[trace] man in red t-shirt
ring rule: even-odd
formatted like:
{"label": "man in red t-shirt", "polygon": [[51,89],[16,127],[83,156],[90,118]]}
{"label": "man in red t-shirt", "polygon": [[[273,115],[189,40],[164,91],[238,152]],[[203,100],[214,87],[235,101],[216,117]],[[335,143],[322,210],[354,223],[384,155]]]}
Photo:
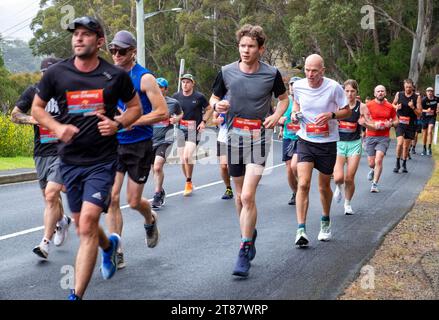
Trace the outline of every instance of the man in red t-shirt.
{"label": "man in red t-shirt", "polygon": [[378,183],[383,167],[383,160],[390,143],[389,132],[391,127],[397,127],[399,122],[397,116],[396,111],[390,103],[385,99],[386,93],[386,88],[380,85],[375,88],[374,93],[375,99],[367,103],[367,109],[361,123],[367,128],[365,144],[368,157],[368,162],[371,170],[368,175],[368,180],[372,182],[370,193],[379,193]]}

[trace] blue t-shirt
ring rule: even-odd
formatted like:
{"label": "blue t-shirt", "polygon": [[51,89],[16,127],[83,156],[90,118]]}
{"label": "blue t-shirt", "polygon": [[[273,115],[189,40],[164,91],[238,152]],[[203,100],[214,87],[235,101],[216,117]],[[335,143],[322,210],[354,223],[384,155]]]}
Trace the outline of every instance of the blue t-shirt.
{"label": "blue t-shirt", "polygon": [[294,141],[299,139],[298,138],[297,133],[298,129],[300,129],[300,125],[295,125],[292,123],[291,116],[292,111],[293,107],[293,100],[291,96],[289,98],[289,105],[286,111],[283,116],[286,117],[283,128],[283,139],[289,139]]}
{"label": "blue t-shirt", "polygon": [[[120,144],[130,144],[146,140],[151,139],[153,135],[153,130],[152,126],[148,125],[144,125],[140,126],[134,126],[132,130],[122,130],[117,133],[117,138]],[[143,115],[150,113],[152,110],[152,106],[150,101],[146,94],[141,90],[141,80],[143,75],[148,74],[152,74],[151,71],[141,66],[140,64],[136,63],[129,73],[134,86],[140,98],[143,110]],[[124,111],[126,111],[126,106],[123,102],[119,100],[118,107]]]}

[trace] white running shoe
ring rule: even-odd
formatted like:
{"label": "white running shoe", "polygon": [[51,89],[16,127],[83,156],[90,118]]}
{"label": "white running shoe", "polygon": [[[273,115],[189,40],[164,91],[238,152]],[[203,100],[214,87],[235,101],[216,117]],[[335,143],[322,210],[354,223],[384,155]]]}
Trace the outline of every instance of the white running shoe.
{"label": "white running shoe", "polygon": [[309,242],[309,241],[304,228],[298,228],[296,234],[295,245],[296,245],[301,248],[303,247],[307,247]]}
{"label": "white running shoe", "polygon": [[374,170],[372,169],[373,170],[369,171],[367,178],[368,178],[368,181],[372,181],[374,177]]}
{"label": "white running shoe", "polygon": [[336,203],[340,203],[342,199],[343,195],[343,189],[342,185],[336,185],[336,188],[334,192],[333,197],[335,199]]}
{"label": "white running shoe", "polygon": [[71,218],[65,215],[64,216],[61,220],[57,222],[53,242],[55,246],[59,246],[63,245],[63,244],[66,239],[68,234],[68,230],[71,223]]}
{"label": "white running shoe", "polygon": [[33,252],[41,258],[46,259],[48,258],[49,250],[49,242],[44,239],[40,242],[40,244],[36,246],[33,250]]}
{"label": "white running shoe", "polygon": [[346,215],[353,215],[354,213],[353,209],[352,209],[351,205],[344,205],[345,216]]}
{"label": "white running shoe", "polygon": [[379,193],[380,191],[377,186],[377,184],[373,183],[372,184],[370,191],[372,193]]}
{"label": "white running shoe", "polygon": [[331,238],[331,231],[330,227],[331,227],[330,221],[321,221],[321,226],[320,231],[318,236],[318,240],[321,241],[329,241]]}

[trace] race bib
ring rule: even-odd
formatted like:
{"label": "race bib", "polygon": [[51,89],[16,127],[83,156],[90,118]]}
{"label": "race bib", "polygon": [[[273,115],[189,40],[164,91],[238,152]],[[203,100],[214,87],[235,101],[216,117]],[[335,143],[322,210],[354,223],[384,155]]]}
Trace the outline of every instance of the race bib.
{"label": "race bib", "polygon": [[40,142],[40,143],[44,144],[53,143],[57,143],[59,139],[56,137],[55,133],[51,131],[46,128],[39,126]]}
{"label": "race bib", "polygon": [[288,134],[290,134],[295,135],[300,129],[300,124],[295,124],[291,122],[286,125],[286,130]]}
{"label": "race bib", "polygon": [[399,119],[400,124],[409,125],[410,123],[410,117],[402,116],[400,116]]}
{"label": "race bib", "polygon": [[180,128],[186,130],[196,130],[196,121],[194,120],[180,120]]}
{"label": "race bib", "polygon": [[233,132],[241,136],[253,136],[251,137],[256,138],[260,137],[261,131],[261,124],[262,124],[261,120],[253,120],[235,117],[232,124]]}
{"label": "race bib", "polygon": [[357,130],[358,123],[356,122],[339,121],[339,132],[342,133],[355,133]]}
{"label": "race bib", "polygon": [[434,110],[432,110],[424,112],[425,116],[434,116],[435,113]]}
{"label": "race bib", "polygon": [[88,90],[67,92],[66,95],[67,96],[68,112],[70,114],[88,116],[92,116],[98,113],[104,114],[105,112],[104,102],[103,95],[103,89],[97,89],[95,90]]}
{"label": "race bib", "polygon": [[170,125],[170,121],[168,118],[167,120],[161,121],[157,123],[155,123],[153,124],[153,128],[166,128]]}
{"label": "race bib", "polygon": [[386,121],[378,120],[376,121],[375,122],[377,130],[383,130],[387,129],[386,125]]}
{"label": "race bib", "polygon": [[324,125],[320,125],[310,124],[306,124],[306,132],[308,137],[313,138],[324,138],[329,136],[329,124],[327,123]]}

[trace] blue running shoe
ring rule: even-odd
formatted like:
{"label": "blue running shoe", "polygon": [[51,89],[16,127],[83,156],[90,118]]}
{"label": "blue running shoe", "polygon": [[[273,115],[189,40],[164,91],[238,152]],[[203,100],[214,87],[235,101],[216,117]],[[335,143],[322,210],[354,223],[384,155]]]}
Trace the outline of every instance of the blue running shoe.
{"label": "blue running shoe", "polygon": [[102,261],[100,270],[102,275],[105,280],[112,278],[117,268],[117,251],[120,245],[120,236],[115,233],[114,233],[110,235],[109,240],[111,244],[111,249],[107,252],[106,253],[103,249],[102,252]]}
{"label": "blue running shoe", "polygon": [[233,198],[233,192],[231,188],[227,188],[224,194],[221,199],[226,200],[234,199]]}
{"label": "blue running shoe", "polygon": [[233,273],[234,276],[244,277],[248,277],[249,273],[249,270],[251,266],[249,256],[249,251],[251,246],[251,242],[247,242],[243,244],[242,243],[239,253],[238,257]]}
{"label": "blue running shoe", "polygon": [[256,252],[255,242],[257,237],[257,229],[255,228],[252,240],[252,245],[250,246],[249,253],[249,260],[251,261],[255,258]]}
{"label": "blue running shoe", "polygon": [[71,291],[71,293],[68,298],[69,301],[83,300],[80,297],[75,294],[75,290],[73,289],[71,289],[70,293]]}

